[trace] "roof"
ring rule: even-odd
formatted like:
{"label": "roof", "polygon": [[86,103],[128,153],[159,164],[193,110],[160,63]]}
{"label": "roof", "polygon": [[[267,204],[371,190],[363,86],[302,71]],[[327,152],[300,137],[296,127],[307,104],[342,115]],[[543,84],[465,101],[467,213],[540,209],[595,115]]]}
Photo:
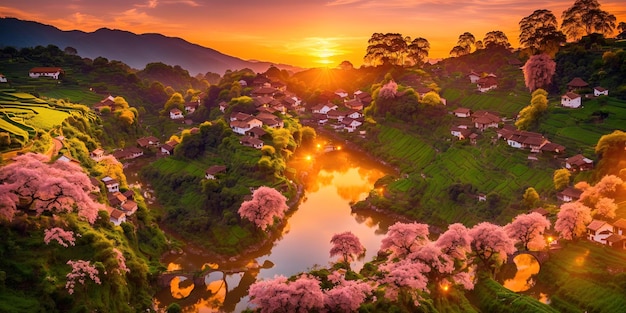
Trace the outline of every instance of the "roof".
{"label": "roof", "polygon": [[607,222],[600,220],[594,220],[586,227],[589,229],[595,232],[596,231],[600,229],[600,228],[606,224],[607,224]]}
{"label": "roof", "polygon": [[110,217],[115,219],[118,220],[124,217],[125,217],[125,213],[123,211],[113,208],[109,211],[109,206],[107,209],[109,212]]}
{"label": "roof", "polygon": [[258,139],[248,136],[242,136],[240,139],[240,143],[243,144],[249,144],[254,146],[261,145],[264,143],[262,140]]}
{"label": "roof", "polygon": [[256,126],[252,128],[247,132],[254,134],[258,137],[260,137],[266,134],[267,134],[267,132],[261,128],[257,126]]}
{"label": "roof", "polygon": [[587,87],[588,85],[588,83],[587,83],[579,77],[576,77],[566,85],[569,87]]}
{"label": "roof", "polygon": [[468,114],[472,111],[470,110],[472,109],[461,107],[456,109],[452,112],[454,113],[463,114]]}
{"label": "roof", "polygon": [[621,235],[615,234],[611,234],[610,236],[606,238],[606,241],[611,243],[615,243],[619,242],[623,240],[623,237]]}
{"label": "roof", "polygon": [[577,154],[577,155],[567,158],[566,161],[568,163],[571,165],[582,165],[594,163],[593,162],[592,160],[585,157],[581,154]]}
{"label": "roof", "polygon": [[543,151],[560,153],[564,151],[565,151],[566,148],[563,146],[562,145],[550,142],[549,142],[545,144],[541,147],[542,152]]}
{"label": "roof", "polygon": [[566,94],[561,97],[565,97],[571,99],[569,100],[573,100],[581,97],[577,94],[573,92],[567,92]]}
{"label": "roof", "polygon": [[54,73],[63,71],[63,69],[59,67],[34,67],[36,68],[32,68],[29,72],[34,73]]}
{"label": "roof", "polygon": [[598,86],[596,87],[594,87],[594,89],[600,92],[602,92],[606,90],[605,88]]}
{"label": "roof", "polygon": [[573,199],[579,199],[582,193],[582,191],[573,187],[568,187],[559,193],[563,196],[566,196]]}
{"label": "roof", "polygon": [[617,228],[626,229],[626,219],[622,218],[619,219],[612,224]]}
{"label": "roof", "polygon": [[173,108],[175,109],[171,109],[170,112],[171,113],[178,114],[182,114],[182,111],[177,108]]}
{"label": "roof", "polygon": [[210,166],[205,172],[206,175],[215,175],[222,172],[226,171],[227,167],[224,165],[212,165],[214,166]]}
{"label": "roof", "polygon": [[487,76],[478,80],[477,84],[482,87],[486,87],[497,86],[497,81],[495,77],[491,76]]}

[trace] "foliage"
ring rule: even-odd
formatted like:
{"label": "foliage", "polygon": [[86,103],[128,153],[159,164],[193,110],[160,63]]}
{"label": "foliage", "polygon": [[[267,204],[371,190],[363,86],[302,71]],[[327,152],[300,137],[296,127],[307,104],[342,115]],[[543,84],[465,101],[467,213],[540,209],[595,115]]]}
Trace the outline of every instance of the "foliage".
{"label": "foliage", "polygon": [[530,187],[525,190],[523,197],[523,204],[525,208],[531,209],[536,207],[539,203],[540,197],[536,190],[532,187]]}
{"label": "foliage", "polygon": [[405,257],[414,252],[417,251],[418,247],[424,244],[427,240],[429,232],[428,229],[428,225],[412,222],[414,223],[407,223],[397,222],[388,228],[387,234],[381,243],[380,251],[389,251],[391,259],[397,257],[401,258]]}
{"label": "foliage", "polygon": [[556,68],[556,63],[546,54],[540,54],[538,55],[534,55],[529,58],[522,68],[524,75],[525,84],[531,92],[539,88],[549,87],[552,81],[552,77],[554,76]]}
{"label": "foliage", "polygon": [[546,229],[549,229],[551,225],[549,220],[545,217],[538,213],[534,212],[535,213],[523,214],[519,215],[510,223],[505,226],[505,230],[509,236],[514,239],[523,246],[525,250],[543,250],[547,246],[543,236]]}
{"label": "foliage", "polygon": [[398,33],[374,33],[369,40],[366,54],[364,58],[365,62],[371,65],[397,65],[402,66],[406,64],[416,64],[421,65],[425,63],[430,47],[430,45],[426,39],[420,37],[413,40],[409,37],[404,37]]}
{"label": "foliage", "polygon": [[74,231],[67,231],[62,228],[58,227],[53,228],[44,230],[44,241],[46,245],[50,243],[53,240],[57,241],[58,244],[62,246],[67,247],[70,245],[74,246],[75,242]]}
{"label": "foliage", "polygon": [[504,32],[497,30],[495,31],[491,31],[487,32],[482,42],[487,49],[492,47],[495,46],[500,46],[508,49],[509,48],[511,47],[507,37]]}
{"label": "foliage", "polygon": [[264,186],[261,186],[252,193],[252,200],[244,201],[238,211],[238,212],[241,217],[249,220],[256,226],[264,230],[273,224],[275,218],[282,219],[288,208],[286,204],[286,198],[276,190],[272,188]]}
{"label": "foliage", "polygon": [[506,261],[508,256],[514,252],[515,252],[514,242],[508,235],[503,227],[487,222],[483,222],[476,225],[469,230],[469,234],[472,238],[471,245],[472,251],[471,253],[474,258],[474,262],[488,272],[493,274],[496,268],[496,266]]}
{"label": "foliage", "polygon": [[348,266],[355,255],[358,257],[363,256],[365,252],[365,248],[360,242],[357,236],[348,231],[346,232],[333,235],[330,242],[333,245],[330,251],[330,256],[332,257],[338,255],[342,257],[342,261],[348,265]]}
{"label": "foliage", "polygon": [[568,169],[562,168],[554,171],[553,179],[554,183],[555,190],[560,191],[564,189],[569,186],[570,183],[571,173]]}
{"label": "foliage", "polygon": [[570,39],[577,40],[583,35],[589,35],[593,33],[597,33],[609,35],[615,27],[616,17],[612,14],[600,9],[600,5],[597,0],[576,0],[573,5],[563,12],[562,17],[562,28]]}
{"label": "foliage", "polygon": [[322,309],[324,302],[324,297],[318,281],[314,277],[305,274],[300,276],[295,281],[288,281],[286,277],[282,276],[278,276],[273,279],[257,282],[251,285],[249,289],[250,303],[258,307],[261,313],[287,312],[309,312]]}
{"label": "foliage", "polygon": [[579,202],[570,202],[561,204],[554,227],[555,230],[559,232],[561,238],[569,240],[572,240],[585,234],[586,230],[586,225],[592,221],[590,208]]}
{"label": "foliage", "polygon": [[551,11],[544,9],[536,10],[530,15],[524,18],[519,22],[520,28],[519,41],[521,46],[529,50],[531,55],[544,53],[553,57],[558,50],[561,44],[566,43],[566,38],[564,34],[558,30],[558,23],[555,16]]}
{"label": "foliage", "polygon": [[90,261],[78,260],[74,261],[70,260],[66,263],[72,267],[71,272],[66,275],[67,281],[65,287],[70,295],[74,293],[75,287],[77,282],[83,285],[86,283],[86,279],[90,279],[97,284],[101,284],[101,281],[99,277],[99,272],[94,266],[90,264]]}

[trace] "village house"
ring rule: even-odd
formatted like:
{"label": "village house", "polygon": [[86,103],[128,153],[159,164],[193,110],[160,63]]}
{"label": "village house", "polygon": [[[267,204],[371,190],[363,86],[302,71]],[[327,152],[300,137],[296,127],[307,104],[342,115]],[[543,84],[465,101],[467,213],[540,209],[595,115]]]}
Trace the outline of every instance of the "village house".
{"label": "village house", "polygon": [[123,211],[113,208],[109,206],[106,206],[106,209],[109,214],[110,218],[110,223],[111,221],[114,225],[118,226],[122,223],[126,222],[126,215]]}
{"label": "village house", "polygon": [[240,139],[240,144],[247,147],[252,147],[256,149],[260,149],[263,148],[264,144],[264,142],[262,140],[258,139],[248,136],[242,136]]}
{"label": "village house", "polygon": [[267,134],[267,132],[263,129],[260,127],[254,127],[247,131],[246,131],[245,135],[247,135],[251,137],[259,139],[263,136]]}
{"label": "village house", "polygon": [[363,104],[360,100],[356,99],[350,99],[345,101],[344,102],[344,106],[352,110],[363,110],[364,105]]}
{"label": "village house", "polygon": [[225,172],[227,168],[226,167],[225,165],[212,165],[214,166],[210,166],[205,172],[205,178],[209,180],[214,180],[216,179],[216,175],[220,173]]}
{"label": "village house", "polygon": [[371,95],[368,93],[360,90],[356,90],[354,94],[354,99],[356,99],[358,100],[365,106],[370,104],[372,100]]}
{"label": "village house", "polygon": [[481,77],[479,74],[472,71],[466,76],[470,79],[470,83],[474,84],[478,82]]}
{"label": "village house", "polygon": [[327,123],[328,122],[328,118],[326,114],[317,113],[313,113],[312,116],[313,119],[317,121],[319,125],[323,125]]}
{"label": "village house", "polygon": [[593,169],[593,160],[589,159],[585,157],[581,154],[577,154],[577,155],[567,158],[565,162],[565,167],[571,171],[575,172],[578,171],[582,171],[589,170]]}
{"label": "village house", "polygon": [[136,147],[127,147],[129,148],[121,149],[116,151],[112,154],[116,159],[121,160],[128,160],[137,158],[143,156],[144,152],[140,149]]}
{"label": "village house", "polygon": [[176,108],[172,109],[171,109],[169,113],[170,115],[170,119],[177,120],[175,119],[180,119],[184,118],[183,113],[180,109]]}
{"label": "village house", "polygon": [[557,199],[564,202],[569,202],[576,201],[581,198],[580,197],[582,193],[582,191],[573,187],[567,187],[562,191],[557,193]]}
{"label": "village house", "polygon": [[[533,132],[523,131],[519,131],[511,125],[506,125],[501,129],[497,130],[498,139],[505,139],[508,145],[514,148],[523,149],[530,149],[534,153],[541,152],[543,147],[550,142],[541,134]],[[564,149],[564,147],[557,145],[551,148],[560,151],[560,149]]]}
{"label": "village house", "polygon": [[587,238],[591,241],[597,242],[603,244],[607,244],[606,240],[613,232],[613,226],[607,222],[600,220],[594,219],[587,227]]}
{"label": "village house", "polygon": [[566,148],[562,145],[551,142],[547,142],[540,148],[541,152],[548,153],[552,153],[556,155],[561,154],[565,151]]}
{"label": "village house", "polygon": [[452,126],[449,132],[459,140],[463,140],[465,139],[472,134],[472,130],[468,129],[467,127],[463,125],[458,125],[460,126]]}
{"label": "village house", "polygon": [[6,77],[2,74],[0,72],[0,83],[6,83],[8,82]]}
{"label": "village house", "polygon": [[153,136],[147,136],[149,137],[143,137],[136,140],[137,144],[140,148],[144,148],[156,147],[160,145],[160,142],[158,138]]}
{"label": "village house", "polygon": [[270,87],[260,87],[255,89],[251,92],[251,96],[254,97],[272,97],[276,92],[277,94],[278,90],[274,88]]}
{"label": "village house", "polygon": [[282,128],[284,125],[283,120],[278,117],[275,115],[269,113],[263,112],[260,113],[256,115],[256,117],[262,124],[270,128]]}
{"label": "village house", "polygon": [[363,113],[360,111],[355,110],[351,110],[347,112],[346,113],[346,117],[354,119],[358,119],[363,117]]}
{"label": "village house", "polygon": [[579,77],[575,77],[574,79],[567,84],[568,90],[568,91],[572,92],[572,91],[587,87],[589,86],[588,83],[583,80]]}
{"label": "village house", "polygon": [[101,192],[100,187],[100,182],[97,178],[93,177],[90,177],[90,181],[92,185],[90,192],[95,193],[99,193]]}
{"label": "village house", "polygon": [[579,108],[581,105],[582,100],[581,96],[573,92],[568,92],[562,96],[561,99],[561,104],[563,107],[574,108]]}
{"label": "village house", "polygon": [[331,110],[326,114],[329,120],[335,120],[339,122],[343,122],[342,121],[346,116],[346,112],[342,112],[337,110]]}
{"label": "village house", "polygon": [[105,151],[104,150],[100,148],[97,148],[90,152],[90,158],[97,162],[101,161],[104,156]]}
{"label": "village house", "polygon": [[115,106],[114,97],[110,95],[108,95],[108,96],[99,102],[93,105],[93,109],[98,112],[102,112],[103,109],[108,108],[112,113],[115,109]]}
{"label": "village house", "polygon": [[461,107],[454,110],[453,113],[456,117],[462,118],[466,118],[471,116],[471,110],[468,108]]}
{"label": "village house", "polygon": [[49,77],[53,79],[58,80],[64,72],[65,71],[61,68],[57,67],[34,67],[36,68],[32,68],[29,72],[29,77],[34,78],[45,77]]}
{"label": "village house", "polygon": [[613,223],[613,234],[606,238],[607,245],[616,248],[622,249],[626,249],[626,219],[620,218]]}
{"label": "village house", "polygon": [[194,101],[186,103],[184,107],[185,112],[190,113],[192,113],[196,111],[200,104],[200,100],[196,100],[198,101]]}
{"label": "village house", "polygon": [[489,128],[498,128],[501,121],[500,117],[494,113],[489,112],[485,111],[477,111],[471,115],[472,121],[474,125],[478,130],[483,131]]}
{"label": "village house", "polygon": [[348,92],[342,89],[337,89],[334,93],[334,94],[343,99],[347,98],[349,94]]}
{"label": "village house", "polygon": [[138,207],[137,203],[131,200],[127,200],[126,202],[121,205],[121,208],[127,216],[131,216],[137,211]]}
{"label": "village house", "polygon": [[609,92],[609,90],[599,86],[595,87],[594,88],[594,96],[597,97],[603,95],[608,96]]}
{"label": "village house", "polygon": [[341,122],[345,130],[350,133],[354,132],[358,127],[362,125],[362,122],[358,120],[350,118],[346,118],[341,121]]}
{"label": "village house", "polygon": [[69,162],[76,163],[74,164],[80,165],[80,161],[77,160],[70,156],[64,154],[60,156],[55,162],[60,162],[71,163]]}
{"label": "village house", "polygon": [[119,207],[123,205],[127,201],[127,197],[122,194],[121,192],[117,191],[116,192],[108,193],[107,195],[107,199],[109,203],[112,207]]}
{"label": "village house", "polygon": [[484,93],[485,92],[495,89],[498,87],[496,78],[492,76],[488,76],[478,80],[476,84],[479,91]]}
{"label": "village house", "polygon": [[219,109],[223,114],[228,107],[229,105],[227,102],[223,101],[221,101],[218,105]]}
{"label": "village house", "polygon": [[172,140],[167,142],[161,146],[161,153],[164,155],[173,155],[175,147],[175,146],[179,144],[177,141]]}
{"label": "village house", "polygon": [[246,132],[255,127],[263,127],[263,122],[253,116],[243,113],[239,112],[231,116],[230,120],[230,128],[236,133],[244,136]]}
{"label": "village house", "polygon": [[119,190],[119,182],[116,180],[108,176],[105,177],[101,179],[107,189],[107,191],[111,193],[120,191]]}
{"label": "village house", "polygon": [[335,105],[331,103],[328,103],[324,104],[320,104],[315,106],[311,108],[312,112],[313,113],[326,114],[330,111],[332,110],[336,110],[338,108],[337,105]]}

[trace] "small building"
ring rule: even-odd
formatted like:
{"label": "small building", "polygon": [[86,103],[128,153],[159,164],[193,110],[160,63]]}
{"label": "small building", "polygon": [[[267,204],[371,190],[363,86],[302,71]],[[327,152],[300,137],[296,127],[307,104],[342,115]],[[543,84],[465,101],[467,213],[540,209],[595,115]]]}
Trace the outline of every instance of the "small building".
{"label": "small building", "polygon": [[170,115],[170,119],[171,119],[175,120],[184,118],[183,113],[180,109],[176,108],[172,109],[171,109],[169,113]]}
{"label": "small building", "polygon": [[108,176],[107,176],[103,178],[102,177],[102,182],[104,182],[105,186],[110,193],[117,192],[119,192],[119,182],[116,180]]}
{"label": "small building", "polygon": [[210,180],[214,180],[216,179],[216,175],[220,173],[225,172],[227,168],[226,167],[225,165],[212,165],[214,166],[210,166],[205,172],[205,178]]}
{"label": "small building", "polygon": [[90,192],[94,193],[98,193],[101,191],[100,188],[100,182],[97,178],[91,177],[90,176],[90,181],[92,185],[92,187],[90,190]]}
{"label": "small building", "polygon": [[6,77],[2,74],[0,72],[0,83],[6,83],[8,82]]}
{"label": "small building", "polygon": [[348,92],[342,89],[338,89],[333,93],[336,95],[341,98],[347,98],[349,94]]}
{"label": "small building", "polygon": [[467,76],[470,80],[471,83],[474,84],[478,82],[480,78],[481,78],[479,74],[472,71]]}
{"label": "small building", "polygon": [[355,131],[358,127],[362,125],[362,122],[358,120],[350,118],[344,118],[341,123],[346,131],[351,133]]}
{"label": "small building", "polygon": [[476,111],[471,115],[473,124],[478,130],[483,131],[489,128],[498,128],[501,121],[500,117],[494,113],[486,111]]}
{"label": "small building", "polygon": [[607,222],[600,220],[594,219],[587,227],[587,238],[591,241],[597,242],[603,244],[607,244],[606,240],[609,236],[613,234],[613,226]]}
{"label": "small building", "polygon": [[466,118],[471,116],[471,110],[468,108],[461,107],[454,110],[453,113],[456,117],[462,118]]}
{"label": "small building", "polygon": [[29,72],[29,77],[34,78],[45,77],[49,77],[53,79],[58,80],[64,72],[62,68],[56,67],[34,67],[36,68],[32,68]]}
{"label": "small building", "polygon": [[185,112],[190,113],[192,113],[196,111],[200,104],[200,100],[196,100],[198,101],[192,101],[185,104],[184,108]]}
{"label": "small building", "polygon": [[595,87],[594,88],[594,96],[598,97],[599,96],[603,95],[608,96],[609,92],[609,90],[599,86]]}
{"label": "small building", "polygon": [[497,88],[498,87],[497,80],[494,76],[488,76],[480,79],[476,82],[478,90],[483,93]]}
{"label": "small building", "polygon": [[147,136],[149,137],[144,137],[137,139],[137,144],[140,148],[144,148],[155,147],[159,146],[160,142],[158,138],[153,136]]}
{"label": "small building", "polygon": [[93,105],[93,108],[95,111],[102,112],[103,109],[108,109],[112,112],[115,111],[115,104],[114,97],[110,95],[109,95],[99,102]]}
{"label": "small building", "polygon": [[267,133],[263,128],[259,127],[253,127],[248,131],[244,134],[251,137],[259,139],[263,136],[267,134]]}
{"label": "small building", "polygon": [[561,104],[563,107],[574,108],[578,108],[581,106],[582,100],[581,96],[573,92],[568,92],[562,96],[561,99]]}
{"label": "small building", "polygon": [[105,151],[104,150],[100,148],[97,148],[90,152],[90,158],[97,162],[99,162],[104,156]]}
{"label": "small building", "polygon": [[573,91],[579,89],[584,88],[589,86],[588,83],[579,77],[575,77],[574,79],[567,84],[568,90],[569,91]]}
{"label": "small building", "polygon": [[122,194],[121,192],[117,191],[116,192],[108,193],[107,198],[107,199],[109,203],[112,207],[119,207],[123,205],[127,201],[127,197]]}
{"label": "small building", "polygon": [[589,170],[593,169],[593,160],[589,159],[585,157],[581,154],[577,154],[577,155],[567,158],[565,162],[565,167],[571,171],[582,171]]}
{"label": "small building", "polygon": [[129,148],[117,150],[112,154],[116,159],[121,160],[129,160],[137,158],[143,156],[144,152],[140,149],[136,147],[129,147]]}
{"label": "small building", "polygon": [[338,122],[342,122],[343,119],[346,118],[346,112],[342,112],[338,110],[330,110],[327,114],[328,119],[333,120],[337,120]]}
{"label": "small building", "polygon": [[453,136],[457,137],[458,140],[463,140],[467,138],[472,134],[472,131],[471,130],[464,127],[457,126],[453,126],[452,128],[451,126],[450,132]]}
{"label": "small building", "polygon": [[109,214],[110,218],[110,223],[111,221],[114,225],[119,226],[121,223],[126,222],[126,215],[123,211],[107,206],[106,209]]}
{"label": "small building", "polygon": [[320,104],[316,106],[312,107],[312,113],[315,113],[326,114],[330,111],[332,110],[336,110],[338,108],[337,105],[335,105],[331,103],[326,103],[328,104]]}
{"label": "small building", "polygon": [[131,200],[127,200],[126,202],[121,205],[121,208],[127,216],[131,216],[132,215],[137,211],[138,207],[137,203]]}
{"label": "small building", "polygon": [[173,141],[169,141],[161,146],[161,153],[165,155],[173,155],[175,146],[179,144],[178,142],[171,140]]}
{"label": "small building", "polygon": [[573,187],[567,187],[562,191],[557,193],[557,199],[564,202],[569,202],[576,201],[581,198],[580,197],[582,193],[582,191]]}
{"label": "small building", "polygon": [[344,106],[351,110],[363,110],[364,105],[363,104],[360,100],[356,99],[349,99],[344,102]]}
{"label": "small building", "polygon": [[264,142],[262,140],[258,139],[248,136],[242,136],[240,139],[240,144],[244,146],[256,148],[254,149],[260,149],[264,146]]}

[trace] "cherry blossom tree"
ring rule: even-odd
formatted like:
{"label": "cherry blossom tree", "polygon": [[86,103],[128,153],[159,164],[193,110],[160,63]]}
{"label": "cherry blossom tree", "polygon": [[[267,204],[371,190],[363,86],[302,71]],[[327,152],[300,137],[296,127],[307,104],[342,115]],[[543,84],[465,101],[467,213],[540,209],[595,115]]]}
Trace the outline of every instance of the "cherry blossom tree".
{"label": "cherry blossom tree", "polygon": [[532,55],[523,66],[522,70],[524,74],[525,84],[531,92],[539,88],[547,88],[551,83],[556,70],[556,62],[546,54]]}
{"label": "cherry blossom tree", "polygon": [[387,251],[391,252],[390,258],[399,257],[404,257],[413,252],[417,251],[417,248],[427,242],[429,233],[428,226],[429,225],[417,223],[408,223],[396,222],[395,224],[389,227],[386,237],[382,239],[380,251]]}
{"label": "cherry blossom tree", "polygon": [[351,232],[349,231],[339,234],[335,234],[330,241],[333,245],[330,251],[330,258],[338,255],[342,257],[343,262],[349,267],[354,255],[358,256],[357,257],[365,255],[365,248],[360,242],[359,238]]}
{"label": "cherry blossom tree", "polygon": [[67,289],[69,294],[73,294],[75,289],[76,283],[80,283],[81,285],[85,285],[86,279],[90,279],[97,284],[101,284],[100,278],[98,276],[99,272],[89,261],[79,260],[74,261],[69,259],[66,264],[70,265],[72,268],[71,272],[66,275],[67,280],[65,288]]}
{"label": "cherry blossom tree", "polygon": [[508,255],[515,252],[514,242],[507,234],[503,227],[487,222],[481,222],[468,231],[472,239],[471,243],[472,251],[472,255],[476,263],[480,262],[479,264],[485,269],[489,270],[493,276],[493,274],[498,264],[504,263],[507,259]]}
{"label": "cherry blossom tree", "polygon": [[554,227],[556,231],[560,232],[560,237],[568,240],[572,240],[584,234],[586,230],[586,225],[591,222],[591,209],[580,202],[571,202],[562,204],[557,215],[557,220]]}
{"label": "cherry blossom tree", "polygon": [[450,256],[455,259],[465,259],[466,254],[470,252],[471,248],[470,244],[472,239],[467,228],[463,225],[459,223],[455,223],[450,225],[449,224],[447,231],[440,235],[436,242],[437,246],[441,249],[442,253]]}
{"label": "cherry blossom tree", "polygon": [[286,277],[277,275],[274,279],[261,281],[252,284],[249,289],[250,302],[258,308],[261,313],[266,313],[283,312],[287,313],[294,312],[309,312],[322,309],[324,305],[324,297],[318,280],[311,275],[303,274],[294,281],[288,281]]}
{"label": "cherry blossom tree", "polygon": [[345,275],[334,272],[328,275],[328,279],[335,285],[331,289],[324,291],[324,306],[327,312],[356,312],[360,306],[373,292],[375,284],[360,280],[345,280]]}
{"label": "cherry blossom tree", "polygon": [[427,286],[428,278],[423,274],[430,270],[428,266],[420,262],[415,262],[408,259],[401,259],[401,261],[382,264],[379,268],[384,274],[380,282],[385,288],[385,298],[394,301],[398,299],[399,294],[403,293],[413,299],[415,305],[418,307],[422,292],[429,293]]}
{"label": "cherry blossom tree", "polygon": [[68,247],[68,245],[74,246],[75,242],[74,231],[67,231],[59,227],[55,227],[53,228],[44,230],[44,242],[47,246],[53,239],[59,244],[65,247]]}
{"label": "cherry blossom tree", "polygon": [[130,269],[126,266],[126,260],[122,253],[119,249],[115,248],[113,248],[113,253],[116,260],[118,264],[118,268],[113,269],[113,273],[114,272],[120,275],[124,273],[129,273]]}
{"label": "cherry blossom tree", "polygon": [[595,206],[595,210],[592,211],[592,215],[595,217],[598,217],[602,219],[606,219],[610,220],[616,217],[617,204],[615,203],[614,199],[603,197],[596,202]]}
{"label": "cherry blossom tree", "polygon": [[391,99],[395,98],[396,95],[398,90],[398,86],[396,82],[392,80],[386,84],[381,87],[379,91],[378,96],[383,99]]}
{"label": "cherry blossom tree", "polygon": [[50,160],[45,155],[28,153],[27,154],[15,157],[13,162],[3,168],[0,172],[0,216],[10,221],[18,211],[34,212],[38,216],[45,212],[72,212],[76,209],[79,216],[93,224],[97,218],[99,210],[103,210],[104,206],[96,202],[89,197],[89,192],[92,187],[89,177],[85,174],[80,166],[70,162],[60,162],[46,163]]}
{"label": "cherry blossom tree", "polygon": [[594,206],[602,197],[615,198],[618,192],[624,190],[625,185],[623,180],[617,176],[613,175],[607,175],[602,177],[602,178],[599,182],[592,186],[588,184],[581,182],[577,183],[576,187],[583,191],[581,195],[579,200],[589,206]]}
{"label": "cherry blossom tree", "polygon": [[288,208],[286,204],[286,198],[276,190],[269,187],[262,186],[257,189],[254,192],[251,200],[243,202],[238,211],[239,215],[243,218],[247,219],[263,230],[274,223],[274,218],[282,219]]}
{"label": "cherry blossom tree", "polygon": [[549,220],[545,217],[538,213],[533,213],[517,215],[512,223],[506,225],[504,228],[509,237],[520,243],[524,248],[526,250],[544,250],[546,243],[543,235],[546,229],[549,229],[551,225]]}

